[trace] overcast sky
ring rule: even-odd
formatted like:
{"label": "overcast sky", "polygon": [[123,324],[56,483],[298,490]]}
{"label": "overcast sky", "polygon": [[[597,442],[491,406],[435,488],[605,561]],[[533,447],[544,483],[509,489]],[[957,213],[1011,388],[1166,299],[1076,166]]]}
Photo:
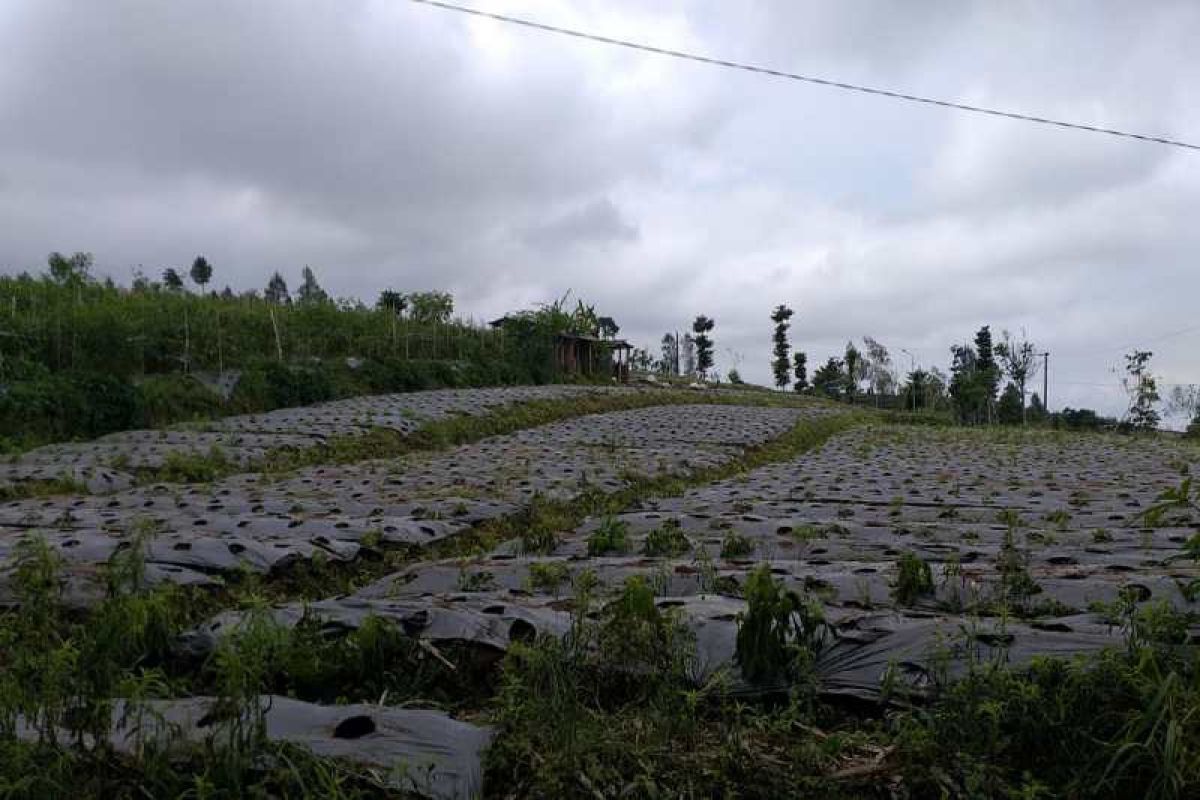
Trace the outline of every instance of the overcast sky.
{"label": "overcast sky", "polygon": [[[153,274],[206,254],[220,286],[259,287],[278,269],[294,284],[307,263],[332,293],[372,300],[381,288],[450,290],[464,315],[483,318],[574,292],[616,318],[633,342],[655,348],[663,330],[683,329],[698,312],[715,317],[718,368],[767,382],[772,307],[783,301],[796,310],[792,338],[815,363],[868,334],[887,344],[900,364],[947,365],[949,343],[968,340],[979,325],[1020,330],[1051,351],[1051,402],[1119,411],[1123,404],[1112,369],[1133,343],[1155,350],[1154,369],[1168,382],[1200,382],[1200,330],[1162,338],[1200,321],[1200,152],[977,116],[730,71],[516,28],[397,0],[122,2],[0,1],[0,271],[40,270],[49,251],[92,251],[99,271],[126,283],[136,267]],[[776,68],[1200,142],[1200,2],[729,2],[725,0],[462,0],[476,7]]]}

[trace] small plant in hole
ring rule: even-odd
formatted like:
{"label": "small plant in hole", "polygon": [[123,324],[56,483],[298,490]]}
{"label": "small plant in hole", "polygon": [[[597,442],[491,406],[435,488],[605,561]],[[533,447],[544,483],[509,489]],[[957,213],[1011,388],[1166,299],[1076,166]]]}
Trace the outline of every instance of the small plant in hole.
{"label": "small plant in hole", "polygon": [[468,571],[464,565],[460,570],[457,583],[459,592],[480,592],[489,591],[497,588],[494,574],[488,570]]}
{"label": "small plant in hole", "polygon": [[570,582],[570,570],[565,563],[558,561],[552,562],[535,562],[530,565],[528,582],[531,588],[549,593],[558,596],[560,588],[565,584]]}
{"label": "small plant in hole", "polygon": [[730,533],[723,540],[720,554],[722,558],[730,559],[747,557],[754,553],[755,547],[754,540],[744,535],[736,533]]}
{"label": "small plant in hole", "polygon": [[914,604],[919,598],[933,594],[935,590],[931,568],[926,562],[911,552],[904,552],[898,562],[898,574],[892,593],[895,600],[898,604],[908,606]]}
{"label": "small plant in hole", "polygon": [[823,648],[830,634],[819,603],[786,588],[772,577],[769,566],[764,564],[751,572],[745,585],[746,611],[738,616],[735,659],[745,678],[752,683],[767,683],[790,678],[794,680],[811,675],[813,659]]}
{"label": "small plant in hole", "polygon": [[607,516],[601,522],[598,528],[588,539],[588,556],[598,556],[613,553],[620,554],[628,551],[627,523],[612,516]]}
{"label": "small plant in hole", "polygon": [[668,519],[660,526],[652,530],[648,533],[644,542],[642,551],[645,556],[665,556],[669,557],[681,555],[691,550],[691,544],[688,538],[682,531],[679,521],[675,519]]}

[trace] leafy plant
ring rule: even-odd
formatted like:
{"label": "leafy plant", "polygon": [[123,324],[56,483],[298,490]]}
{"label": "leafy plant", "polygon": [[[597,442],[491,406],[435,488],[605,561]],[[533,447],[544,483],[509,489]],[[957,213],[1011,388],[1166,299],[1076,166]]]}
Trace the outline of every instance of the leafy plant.
{"label": "leafy plant", "polygon": [[897,563],[898,568],[897,577],[892,590],[893,596],[898,604],[907,606],[912,605],[921,597],[933,594],[935,587],[930,566],[912,552],[904,552]]}
{"label": "leafy plant", "polygon": [[824,646],[829,634],[819,603],[803,598],[797,593],[787,590],[773,578],[768,565],[762,565],[748,575],[745,587],[746,611],[739,615],[735,659],[746,679],[753,683],[766,683],[800,675],[811,668],[811,661]]}
{"label": "leafy plant", "polygon": [[607,516],[601,522],[597,529],[588,539],[588,556],[599,556],[614,553],[624,553],[628,551],[627,530],[627,523],[612,516]]}
{"label": "leafy plant", "polygon": [[681,529],[679,521],[675,519],[668,519],[648,533],[644,541],[642,551],[644,555],[655,557],[672,557],[681,555],[691,550],[691,542]]}

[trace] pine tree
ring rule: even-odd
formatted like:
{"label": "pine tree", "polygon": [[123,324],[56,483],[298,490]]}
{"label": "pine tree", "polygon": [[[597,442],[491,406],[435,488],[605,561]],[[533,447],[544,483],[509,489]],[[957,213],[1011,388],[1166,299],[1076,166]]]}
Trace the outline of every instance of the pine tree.
{"label": "pine tree", "polygon": [[794,390],[797,392],[803,392],[808,389],[807,370],[807,356],[805,352],[801,351],[796,351],[793,356],[794,362]]}
{"label": "pine tree", "polygon": [[790,360],[789,356],[790,346],[788,340],[789,319],[793,316],[793,311],[785,305],[781,304],[775,308],[770,318],[775,324],[773,339],[773,353],[774,359],[772,363],[775,383],[778,389],[786,389],[790,379]]}
{"label": "pine tree", "polygon": [[975,337],[975,347],[976,355],[975,364],[976,376],[982,395],[986,422],[990,423],[994,420],[996,399],[1001,375],[1001,370],[996,360],[989,326],[985,325],[980,328]]}
{"label": "pine tree", "polygon": [[715,321],[701,314],[693,321],[693,330],[695,334],[696,364],[696,370],[703,379],[714,365],[713,348],[713,342],[708,334],[715,327]]}
{"label": "pine tree", "polygon": [[304,305],[320,304],[328,302],[329,298],[326,292],[321,288],[311,267],[305,266],[302,271],[302,283],[297,292],[297,303]]}

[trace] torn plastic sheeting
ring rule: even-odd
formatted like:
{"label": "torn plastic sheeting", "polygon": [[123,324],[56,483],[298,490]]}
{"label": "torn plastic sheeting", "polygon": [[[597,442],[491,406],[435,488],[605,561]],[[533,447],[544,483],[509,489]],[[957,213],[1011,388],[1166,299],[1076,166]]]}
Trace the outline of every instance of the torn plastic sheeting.
{"label": "torn plastic sheeting", "polygon": [[[268,740],[302,746],[317,756],[341,759],[380,770],[382,778],[390,788],[441,800],[470,800],[483,794],[482,754],[491,740],[492,730],[453,719],[441,711],[397,708],[362,704],[323,706],[279,696],[260,697]],[[176,700],[151,700],[131,706],[121,699],[114,702],[110,740],[116,750],[131,754],[148,741],[202,743],[210,739],[218,747],[222,742],[220,723],[212,721],[214,698],[201,697]],[[27,740],[37,739],[37,731],[18,720],[17,737]]]}
{"label": "torn plastic sheeting", "polygon": [[837,638],[815,660],[822,693],[851,696],[870,701],[879,701],[884,677],[892,670],[901,685],[918,692],[929,688],[935,677],[934,661],[945,655],[946,678],[963,677],[972,661],[979,663],[998,659],[1011,666],[1024,666],[1037,656],[1069,658],[1099,651],[1119,644],[1122,639],[1102,626],[1072,618],[1074,625],[1060,620],[1053,630],[1022,624],[980,623],[976,628],[968,628],[959,621],[944,619],[925,619],[894,615],[859,618],[852,626],[841,627]]}

